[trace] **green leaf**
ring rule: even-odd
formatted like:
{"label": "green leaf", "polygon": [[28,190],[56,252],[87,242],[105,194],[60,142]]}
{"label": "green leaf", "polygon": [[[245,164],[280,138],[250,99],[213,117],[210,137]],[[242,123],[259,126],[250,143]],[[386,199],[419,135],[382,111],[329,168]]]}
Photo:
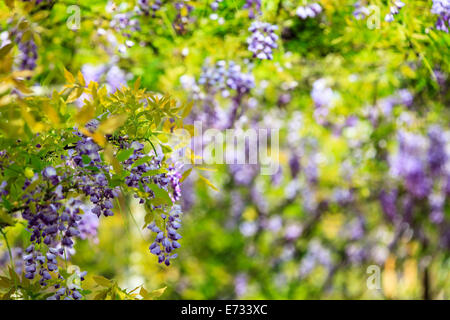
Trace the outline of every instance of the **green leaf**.
{"label": "green leaf", "polygon": [[5,1],[7,5],[10,9],[14,9],[14,0],[5,0]]}
{"label": "green leaf", "polygon": [[167,173],[167,170],[163,168],[159,169],[150,170],[142,174],[142,177],[152,176],[160,174]]}
{"label": "green leaf", "polygon": [[88,166],[85,168],[94,172],[99,172],[100,170],[98,167],[94,166]]}
{"label": "green leaf", "polygon": [[0,277],[0,288],[7,289],[11,288],[12,284],[13,285],[9,279],[5,277],[1,276]]}
{"label": "green leaf", "polygon": [[71,84],[75,83],[75,79],[73,75],[65,68],[64,69],[64,76],[67,82]]}
{"label": "green leaf", "polygon": [[34,155],[30,155],[30,158],[31,164],[35,170],[39,172],[43,170],[44,166],[44,164],[42,160],[38,157]]}
{"label": "green leaf", "polygon": [[10,275],[11,281],[14,281],[12,282],[16,283],[20,282],[19,276],[18,275],[14,269],[9,266],[8,269]]}
{"label": "green leaf", "polygon": [[16,164],[11,164],[9,167],[5,168],[4,175],[6,177],[15,177],[23,175],[22,170],[23,170],[22,167]]}
{"label": "green leaf", "polygon": [[182,175],[181,180],[180,178],[180,183],[182,182],[188,177],[192,170],[192,168],[189,168],[189,169],[185,171]]}
{"label": "green leaf", "polygon": [[149,212],[147,213],[146,214],[144,220],[145,220],[145,224],[143,228],[144,229],[153,221],[154,217],[154,213],[153,212]]}
{"label": "green leaf", "polygon": [[192,102],[188,103],[185,107],[182,114],[182,118],[186,118],[189,114],[191,111],[194,104],[193,100]]}
{"label": "green leaf", "polygon": [[12,226],[15,224],[14,220],[11,215],[2,210],[0,210],[0,226]]}
{"label": "green leaf", "polygon": [[134,84],[134,90],[137,91],[140,87],[141,81],[141,77],[139,76],[136,80]]}
{"label": "green leaf", "polygon": [[161,296],[165,291],[167,287],[164,287],[159,289],[153,290],[150,294],[150,296],[153,298],[157,298]]}
{"label": "green leaf", "polygon": [[111,287],[113,285],[113,281],[110,280],[102,276],[95,275],[94,274],[93,279],[98,285],[105,287]]}
{"label": "green leaf", "polygon": [[89,164],[91,162],[91,158],[90,157],[86,155],[82,155],[82,160],[84,164]]}
{"label": "green leaf", "polygon": [[219,189],[212,184],[209,180],[201,175],[199,175],[200,179],[202,180],[210,187],[214,190],[217,191],[219,191]]}
{"label": "green leaf", "polygon": [[145,300],[152,300],[152,299],[160,297],[165,291],[167,287],[165,287],[149,292],[143,287],[141,287],[141,289],[139,293],[143,298]]}
{"label": "green leaf", "polygon": [[151,161],[153,157],[149,156],[145,156],[141,158],[134,162],[132,166],[130,167],[132,168],[136,167],[145,163],[147,163]]}
{"label": "green leaf", "polygon": [[130,158],[131,155],[133,154],[134,150],[135,149],[131,148],[129,149],[121,150],[121,151],[117,153],[116,158],[119,162],[122,162]]}
{"label": "green leaf", "polygon": [[163,203],[168,204],[172,204],[172,201],[167,191],[161,188],[155,184],[148,184],[148,187],[155,193],[155,197],[164,201]]}
{"label": "green leaf", "polygon": [[113,115],[108,118],[99,125],[98,131],[103,134],[110,134],[114,133],[115,130],[124,124],[127,119],[127,115],[123,114],[119,115]]}
{"label": "green leaf", "polygon": [[100,291],[95,295],[94,300],[105,300],[109,291],[109,289],[105,289]]}
{"label": "green leaf", "polygon": [[14,44],[15,43],[11,43],[7,45],[6,45],[0,49],[0,59],[4,58],[11,50],[13,48]]}

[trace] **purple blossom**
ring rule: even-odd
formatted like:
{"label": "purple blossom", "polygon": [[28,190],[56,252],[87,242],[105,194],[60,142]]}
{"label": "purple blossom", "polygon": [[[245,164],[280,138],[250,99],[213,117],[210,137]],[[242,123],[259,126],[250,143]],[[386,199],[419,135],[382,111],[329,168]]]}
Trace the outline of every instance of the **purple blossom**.
{"label": "purple blossom", "polygon": [[448,158],[446,150],[445,132],[438,126],[432,126],[428,131],[429,145],[427,157],[428,157],[428,163],[430,170],[433,175],[437,176],[441,175],[444,171]]}
{"label": "purple blossom", "polygon": [[398,133],[399,147],[397,154],[391,157],[391,172],[394,176],[403,178],[407,189],[411,194],[418,198],[423,198],[431,192],[432,182],[426,173],[427,165],[425,159],[427,142],[425,138],[419,135],[415,135],[407,132],[402,131]]}
{"label": "purple blossom", "polygon": [[257,15],[261,15],[262,14],[261,7],[261,0],[246,0],[244,5],[243,7],[244,9],[248,9],[250,19],[254,19]]}
{"label": "purple blossom", "polygon": [[314,113],[314,117],[319,124],[324,125],[327,121],[327,117],[329,113],[329,109],[333,106],[336,99],[337,95],[327,84],[327,80],[322,78],[315,81],[312,88],[311,93],[311,98],[313,99],[315,107]]}
{"label": "purple blossom", "polygon": [[248,30],[252,33],[247,40],[248,46],[248,50],[253,53],[253,57],[263,60],[267,59],[272,61],[273,57],[272,50],[278,47],[277,43],[278,37],[275,33],[278,27],[276,25],[272,25],[268,23],[258,21],[254,21]]}
{"label": "purple blossom", "polygon": [[155,241],[151,244],[149,248],[150,252],[158,257],[158,263],[165,263],[168,267],[170,264],[170,260],[177,258],[177,254],[172,254],[173,250],[180,248],[181,246],[178,240],[182,238],[180,234],[179,236],[178,230],[181,226],[181,209],[179,205],[174,205],[168,215],[162,214],[161,217],[163,220],[165,227],[163,231],[157,226],[155,220],[146,227],[156,234]]}
{"label": "purple blossom", "polygon": [[300,6],[296,9],[296,15],[302,19],[313,18],[315,17],[322,12],[322,7],[317,3],[311,3],[311,4]]}
{"label": "purple blossom", "polygon": [[384,190],[382,190],[380,194],[380,201],[382,209],[387,218],[392,222],[396,220],[397,214],[397,208],[396,204],[397,198],[397,191],[395,190],[388,191]]}
{"label": "purple blossom", "polygon": [[149,15],[150,10],[152,10],[152,17],[155,17],[157,11],[161,9],[162,3],[162,1],[160,0],[156,0],[151,4],[149,0],[138,0],[138,6],[141,11],[146,15]]}
{"label": "purple blossom", "polygon": [[247,292],[248,286],[248,277],[244,274],[239,274],[235,277],[234,281],[235,293],[237,297],[239,297],[243,296]]}
{"label": "purple blossom", "polygon": [[394,16],[398,14],[401,8],[405,5],[402,1],[398,0],[394,0],[393,3],[393,4],[389,9],[389,13],[385,16],[385,20],[386,22],[390,22],[394,21]]}
{"label": "purple blossom", "polygon": [[86,206],[82,207],[84,213],[81,217],[83,218],[79,221],[79,229],[80,235],[78,236],[82,239],[92,239],[95,241],[93,242],[98,242],[97,234],[99,225],[99,220],[98,216],[91,211],[92,207]]}
{"label": "purple blossom", "polygon": [[433,4],[430,12],[438,16],[436,24],[436,29],[447,33],[449,32],[450,20],[450,0],[433,0]]}
{"label": "purple blossom", "polygon": [[18,58],[19,64],[19,70],[34,70],[36,67],[36,62],[38,58],[37,47],[35,42],[32,36],[25,41],[23,37],[25,33],[22,31],[14,31],[11,33],[15,33],[15,40],[18,46],[20,53]]}
{"label": "purple blossom", "polygon": [[353,16],[354,16],[356,20],[361,20],[365,18],[370,15],[371,12],[369,8],[368,7],[361,4],[361,1],[357,1],[354,5],[355,8],[353,12]]}

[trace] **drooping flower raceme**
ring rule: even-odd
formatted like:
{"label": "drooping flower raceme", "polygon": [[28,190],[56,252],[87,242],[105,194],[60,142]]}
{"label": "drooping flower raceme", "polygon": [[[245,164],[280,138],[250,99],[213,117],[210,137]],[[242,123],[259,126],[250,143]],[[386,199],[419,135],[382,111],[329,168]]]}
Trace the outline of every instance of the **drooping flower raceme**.
{"label": "drooping flower raceme", "polygon": [[390,12],[385,16],[385,20],[386,22],[390,22],[394,21],[394,16],[398,14],[401,9],[405,4],[405,3],[399,0],[394,0],[393,3],[393,5],[389,7]]}
{"label": "drooping flower raceme", "polygon": [[450,132],[437,125],[434,125],[428,128],[426,136],[420,134],[402,131],[398,132],[398,150],[389,157],[390,172],[398,184],[388,190],[383,190],[380,194],[380,202],[387,219],[394,224],[401,222],[414,223],[418,215],[426,213],[430,222],[438,226],[442,245],[447,248],[450,244],[447,231],[450,223],[445,217],[444,210],[450,195],[449,188],[450,166]]}
{"label": "drooping flower raceme", "polygon": [[250,19],[254,19],[257,15],[261,15],[261,0],[246,0],[244,5],[243,7],[244,9],[248,9]]}
{"label": "drooping flower raceme", "polygon": [[370,11],[371,12],[368,6],[364,5],[363,4],[361,1],[357,1],[356,3],[355,1],[353,15],[354,16],[356,20],[361,20],[365,18],[370,15]]}
{"label": "drooping flower raceme", "polygon": [[232,61],[230,61],[228,70],[226,76],[227,76],[226,85],[231,89],[236,91],[240,95],[248,93],[255,85],[253,75],[250,73],[246,73],[242,71],[240,66],[236,64]]}
{"label": "drooping flower raceme", "polygon": [[17,62],[19,70],[34,70],[36,67],[36,62],[38,58],[37,47],[32,35],[27,37],[26,38],[24,30],[23,32],[18,28],[14,28],[10,34],[15,36],[15,41],[18,45],[19,51],[19,55],[17,58]]}
{"label": "drooping flower raceme", "polygon": [[434,14],[438,15],[438,16],[436,24],[436,29],[443,31],[447,33],[449,32],[450,20],[450,0],[433,0],[433,3],[431,11]]}
{"label": "drooping flower raceme", "polygon": [[[71,138],[73,142],[68,146],[67,155],[60,156],[64,163],[58,166],[47,166],[40,172],[28,175],[23,185],[23,203],[22,216],[30,233],[30,244],[22,258],[25,278],[32,280],[38,277],[40,285],[45,287],[51,286],[58,291],[48,299],[82,299],[81,294],[78,287],[68,288],[64,274],[59,272],[58,259],[68,259],[72,253],[76,239],[95,238],[100,216],[112,216],[113,202],[119,195],[119,188],[110,186],[112,174],[109,167],[101,158],[101,147],[94,140],[75,129]],[[128,142],[127,138],[119,137],[121,148],[133,150],[131,156],[121,164],[130,173],[125,179],[128,186],[137,194],[140,189],[147,194],[141,198],[141,204],[151,199],[150,209],[159,211],[166,227],[166,237],[171,240],[169,249],[168,240],[161,242],[167,254],[181,245],[177,242],[181,237],[175,230],[180,229],[180,218],[181,210],[174,203],[181,199],[180,179],[182,173],[173,165],[163,170],[161,166],[161,158],[143,153],[143,145],[138,142]],[[86,124],[85,129],[92,133],[98,128],[99,121],[93,120]],[[10,160],[6,153],[1,152],[0,157],[0,171]],[[0,185],[0,194],[9,195],[9,185],[4,180]],[[75,189],[81,191],[78,198],[68,198],[67,194]],[[176,255],[168,255],[163,258],[167,265]],[[165,203],[158,202],[158,197],[164,198],[164,191],[167,195]],[[85,274],[80,274],[81,282]],[[35,148],[41,148],[39,143]]]}
{"label": "drooping flower raceme", "polygon": [[273,57],[273,49],[278,48],[277,41],[278,37],[275,33],[278,27],[269,23],[257,21],[254,21],[250,26],[249,30],[252,34],[248,37],[247,41],[248,45],[248,50],[253,53],[253,57],[263,60],[267,59],[272,61]]}
{"label": "drooping flower raceme", "polygon": [[403,178],[405,182],[405,186],[411,194],[419,198],[422,198],[428,195],[431,190],[431,181],[426,172],[426,156],[427,140],[422,136],[402,131],[398,133],[399,145],[399,149],[397,154],[391,158],[391,172],[394,176]]}
{"label": "drooping flower raceme", "polygon": [[313,3],[303,6],[299,6],[296,10],[296,15],[302,19],[313,18],[315,17],[322,12],[322,7],[317,3]]}
{"label": "drooping flower raceme", "polygon": [[152,17],[155,17],[157,11],[161,9],[162,3],[162,1],[160,0],[154,0],[151,4],[149,0],[138,0],[138,9],[142,11],[145,15],[149,15],[150,10],[152,10]]}
{"label": "drooping flower raceme", "polygon": [[313,99],[315,107],[314,116],[317,122],[322,125],[326,123],[326,118],[329,112],[329,109],[332,107],[337,95],[330,87],[328,87],[326,79],[321,78],[315,81],[312,88],[311,93],[311,98]]}
{"label": "drooping flower raceme", "polygon": [[[127,83],[127,74],[115,64],[116,60],[112,59],[111,63],[98,65],[86,64],[82,65],[81,71],[85,79],[87,84],[92,81],[99,83],[105,83],[108,91],[112,93],[119,89]],[[77,104],[82,105],[83,100],[89,96],[85,93],[78,99]]]}
{"label": "drooping flower raceme", "polygon": [[176,258],[178,254],[171,254],[174,250],[181,247],[178,240],[182,238],[178,231],[181,226],[181,222],[180,218],[181,212],[181,207],[175,204],[169,214],[162,213],[161,218],[163,219],[164,225],[163,229],[158,227],[154,221],[148,227],[152,232],[156,234],[155,241],[151,244],[149,248],[152,254],[158,256],[158,262],[160,263],[164,262],[168,267],[170,264],[170,260]]}

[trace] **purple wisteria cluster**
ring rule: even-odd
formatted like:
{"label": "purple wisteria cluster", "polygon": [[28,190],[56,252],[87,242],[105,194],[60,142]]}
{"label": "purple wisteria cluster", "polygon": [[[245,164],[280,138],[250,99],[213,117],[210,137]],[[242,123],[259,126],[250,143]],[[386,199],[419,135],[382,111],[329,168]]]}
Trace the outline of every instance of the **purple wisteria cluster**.
{"label": "purple wisteria cluster", "polygon": [[125,12],[121,13],[118,13],[113,16],[109,26],[118,32],[119,32],[124,36],[128,38],[130,38],[134,32],[139,31],[140,29],[139,21],[137,19],[133,18],[134,14],[133,12]]}
{"label": "purple wisteria cluster", "polygon": [[[112,15],[109,25],[110,31],[111,30],[120,35],[124,38],[124,42],[119,45],[113,32],[108,32],[102,28],[98,28],[98,35],[105,35],[108,46],[116,48],[120,53],[125,53],[127,49],[133,47],[135,44],[134,40],[141,29],[140,20],[137,18],[142,15],[148,15],[149,13],[150,6],[149,1],[138,1],[137,5],[134,8],[130,9],[126,3],[122,3],[121,5],[117,6],[111,1],[107,3],[105,10]],[[151,8],[157,9],[157,4],[158,0],[156,0],[155,4],[151,6]],[[109,51],[107,47],[105,51]]]}
{"label": "purple wisteria cluster", "polygon": [[[227,73],[227,63],[223,60],[219,60],[214,66],[210,66],[209,62],[205,63],[202,68],[202,72],[198,80],[198,84],[204,86],[206,91],[208,91],[211,89],[219,89],[219,90],[224,88],[225,80]],[[223,94],[226,95],[226,93]]]}
{"label": "purple wisteria cluster", "polygon": [[[81,219],[80,208],[82,201],[74,199],[69,200],[65,200],[63,183],[68,177],[67,173],[58,173],[56,169],[50,166],[41,171],[41,176],[43,182],[39,184],[39,175],[35,174],[32,178],[26,180],[23,188],[25,192],[24,199],[27,207],[22,211],[22,217],[28,222],[27,226],[31,233],[30,240],[31,244],[25,251],[23,257],[25,277],[29,279],[34,279],[38,274],[40,286],[53,285],[55,289],[59,289],[64,279],[59,270],[57,259],[59,256],[67,260],[67,255],[66,248],[71,248],[74,243],[74,238],[80,235],[78,224]],[[75,290],[65,297],[72,299],[81,299],[81,294]],[[52,273],[57,277],[53,278]],[[44,255],[43,248],[46,252]]]}
{"label": "purple wisteria cluster", "polygon": [[162,1],[160,0],[156,0],[152,3],[148,0],[138,0],[138,9],[144,13],[145,15],[149,15],[151,9],[152,13],[152,17],[155,17],[157,11],[161,9],[162,3]]}
{"label": "purple wisteria cluster", "polygon": [[331,254],[330,250],[325,247],[317,240],[313,240],[309,245],[306,255],[303,258],[300,266],[299,273],[300,277],[303,278],[310,274],[317,265],[321,265],[328,269],[332,268],[332,263]]}
{"label": "purple wisteria cluster", "polygon": [[[180,244],[176,241],[182,238],[176,231],[181,227],[181,207],[175,203],[181,199],[181,185],[180,181],[182,177],[181,173],[173,164],[167,167],[166,172],[150,174],[149,173],[161,171],[163,155],[147,154],[143,151],[144,145],[136,141],[130,142],[120,136],[118,140],[121,149],[133,149],[133,153],[123,163],[123,167],[131,173],[124,179],[127,186],[144,192],[139,201],[141,205],[150,200],[150,207],[154,210],[161,213],[162,223],[165,227],[163,232],[156,226],[157,220],[153,221],[148,227],[151,230],[156,233],[155,241],[150,247],[151,253],[157,255],[159,263],[164,262],[168,267],[171,259],[177,258],[176,254],[169,254],[175,249],[179,248]],[[173,204],[153,205],[151,201],[157,197],[150,185],[155,185],[155,187],[167,192]],[[136,198],[140,197],[136,194]]]}
{"label": "purple wisteria cluster", "polygon": [[88,239],[92,239],[95,243],[99,242],[97,236],[99,224],[99,217],[92,212],[93,205],[88,206],[84,204],[81,208],[84,212],[81,219],[78,224],[80,234],[79,237],[83,240]]}
{"label": "purple wisteria cluster", "polygon": [[399,0],[394,0],[392,6],[390,6],[389,11],[389,13],[385,16],[385,20],[386,22],[390,22],[394,21],[394,16],[398,14],[403,6],[404,8],[405,3]]}
{"label": "purple wisteria cluster", "polygon": [[443,31],[447,33],[449,32],[450,20],[450,0],[433,0],[433,3],[431,11],[434,14],[438,15],[437,21],[436,24],[436,29],[439,30]]}
{"label": "purple wisteria cluster", "polygon": [[[208,58],[203,65],[201,74],[198,80],[189,75],[183,75],[180,79],[183,88],[190,92],[196,103],[201,104],[201,113],[196,112],[195,109],[187,120],[190,122],[197,121],[201,121],[211,127],[222,129],[229,127],[234,121],[237,109],[245,97],[255,85],[254,76],[250,70],[244,71],[242,67],[233,61],[220,60],[213,65]],[[231,100],[231,110],[222,108],[215,96],[219,93],[223,98]],[[252,69],[250,64],[248,69]]]}
{"label": "purple wisteria cluster", "polygon": [[[95,65],[89,64],[84,64],[81,69],[81,71],[86,82],[87,85],[92,81],[96,82],[100,84],[105,83],[108,91],[112,93],[119,89],[123,86],[126,85],[128,76],[116,63],[116,59],[111,59],[110,63],[106,64]],[[84,92],[83,94],[77,101],[77,103],[80,107],[83,103],[83,100],[89,96]]]}
{"label": "purple wisteria cluster", "polygon": [[223,97],[228,97],[231,93],[227,90],[234,90],[239,96],[248,93],[255,85],[254,78],[251,72],[243,72],[241,66],[237,64],[233,61],[229,61],[227,66],[227,61],[221,60],[211,67],[207,61],[202,68],[202,72],[197,83],[205,87],[205,91],[215,93],[219,91],[221,92]]}
{"label": "purple wisteria cluster", "polygon": [[[114,199],[119,196],[119,191],[118,187],[114,188],[109,188],[107,178],[105,174],[109,174],[108,167],[102,163],[100,156],[100,147],[94,142],[92,138],[84,135],[77,131],[73,133],[82,138],[77,143],[75,149],[69,151],[69,157],[67,164],[73,167],[82,174],[74,178],[78,186],[90,200],[94,206],[92,210],[99,218],[102,214],[105,217],[113,215],[112,209]],[[98,125],[98,121],[91,121],[86,126],[90,131],[94,131]],[[89,171],[93,169],[99,172],[93,174]]]}
{"label": "purple wisteria cluster", "polygon": [[248,9],[248,14],[250,19],[253,19],[262,14],[261,7],[261,0],[246,0],[244,5],[243,7],[244,9]]}
{"label": "purple wisteria cluster", "polygon": [[356,20],[360,20],[364,19],[368,16],[369,16],[371,11],[370,10],[366,3],[362,3],[362,1],[357,1],[354,3],[354,7],[353,16],[354,16]]}
{"label": "purple wisteria cluster", "polygon": [[296,15],[302,19],[313,18],[315,17],[322,12],[322,8],[320,4],[316,3],[311,3],[303,6],[299,6],[296,10]]}
{"label": "purple wisteria cluster", "polygon": [[[49,299],[82,299],[78,286],[71,287],[59,271],[58,258],[68,260],[72,252],[76,238],[95,238],[100,216],[113,216],[113,202],[119,195],[119,187],[110,187],[111,174],[109,166],[104,163],[100,154],[102,150],[94,140],[75,129],[72,134],[79,139],[74,143],[66,146],[67,155],[62,155],[63,164],[59,166],[48,166],[25,180],[23,187],[23,198],[24,204],[21,209],[23,218],[27,223],[31,244],[26,250],[22,258],[25,277],[31,280],[38,277],[41,286],[53,286],[56,291]],[[129,142],[127,137],[108,137],[114,141],[119,141],[119,150],[133,149],[133,153],[122,163],[124,170],[130,173],[125,177],[125,183],[137,193],[139,189],[145,193],[145,197],[140,193],[142,203],[161,196],[156,188],[164,190],[170,199],[163,203],[159,202],[150,204],[151,209],[160,211],[165,230],[163,239],[157,237],[156,242],[162,244],[165,254],[159,255],[159,260],[167,265],[177,256],[168,254],[181,245],[177,242],[181,237],[175,230],[180,229],[180,206],[173,204],[181,199],[181,173],[173,164],[162,169],[162,156],[153,155],[153,150],[147,154],[143,153],[144,145],[136,141]],[[99,121],[93,119],[84,127],[92,133],[98,128]],[[0,185],[1,196],[8,196],[8,184],[4,180]],[[75,189],[81,191],[81,196],[76,198],[68,198],[66,194]],[[0,170],[8,159],[6,152],[0,152]],[[82,281],[86,273],[80,273],[78,277]],[[39,143],[35,148],[41,148]],[[155,185],[151,189],[148,185]]]}
{"label": "purple wisteria cluster", "polygon": [[398,132],[398,138],[399,146],[398,153],[391,157],[391,161],[390,162],[392,175],[403,179],[405,183],[405,186],[409,193],[418,198],[423,198],[431,192],[432,182],[426,171],[427,167],[427,163],[425,159],[426,155],[426,150],[428,141],[423,136],[402,131]]}
{"label": "purple wisteria cluster", "polygon": [[22,31],[13,31],[12,34],[15,35],[15,41],[18,45],[20,53],[18,57],[18,68],[21,70],[34,70],[36,67],[36,62],[38,58],[37,47],[33,37],[29,35],[25,38],[25,33]]}
{"label": "purple wisteria cluster", "polygon": [[[140,198],[140,203],[144,204],[146,200],[155,197],[154,193],[148,185],[153,184],[157,185],[160,189],[167,191],[173,203],[180,199],[181,189],[180,185],[181,173],[172,164],[168,167],[166,172],[158,174],[149,175],[146,173],[161,169],[162,160],[163,156],[153,156],[144,163],[140,163],[144,157],[150,157],[143,152],[144,145],[135,141],[131,143],[123,142],[121,147],[133,149],[133,154],[128,159],[124,161],[124,168],[131,172],[125,179],[125,183],[130,187],[139,189],[141,185],[147,195],[146,198]],[[135,164],[139,161],[138,165]]]}
{"label": "purple wisteria cluster", "polygon": [[319,124],[323,125],[327,123],[327,118],[330,109],[333,105],[338,96],[328,85],[326,79],[322,78],[315,81],[312,86],[311,94],[311,98],[313,99],[315,107],[314,113],[314,117]]}
{"label": "purple wisteria cluster", "polygon": [[[373,126],[376,126],[382,118],[388,119],[389,121],[393,121],[393,111],[395,107],[400,106],[410,108],[413,104],[414,98],[411,92],[407,89],[400,89],[393,93],[393,94],[383,98],[379,99],[374,106],[371,105],[366,107],[365,112],[367,114],[367,118],[371,121]],[[406,112],[400,118],[400,119],[408,117]]]}
{"label": "purple wisteria cluster", "polygon": [[263,60],[267,59],[272,61],[273,57],[273,49],[278,47],[277,43],[278,37],[275,32],[278,28],[277,26],[269,23],[258,21],[254,21],[248,29],[251,33],[247,40],[248,46],[248,50],[253,53],[253,57]]}
{"label": "purple wisteria cluster", "polygon": [[74,300],[72,299],[79,300],[84,296],[80,293],[81,285],[80,287],[81,282],[85,280],[85,277],[87,273],[86,270],[82,272],[78,270],[74,270],[76,271],[70,276],[72,279],[66,282],[65,286],[59,286],[57,291],[52,295],[47,298],[47,300]]}
{"label": "purple wisteria cluster", "polygon": [[228,69],[226,75],[226,86],[230,89],[234,90],[240,96],[249,93],[251,89],[255,86],[255,82],[254,77],[251,73],[246,73],[242,71],[241,66],[232,61],[230,61],[228,65]]}
{"label": "purple wisteria cluster", "polygon": [[175,258],[179,255],[175,254],[171,254],[174,250],[180,248],[181,246],[178,240],[182,238],[178,231],[181,226],[181,222],[180,218],[181,214],[181,207],[178,205],[174,205],[169,213],[170,214],[161,213],[161,217],[163,221],[163,225],[162,230],[158,227],[154,220],[147,228],[156,234],[155,241],[151,244],[149,248],[152,254],[158,256],[158,262],[160,263],[164,262],[168,267],[170,264],[170,260]]}
{"label": "purple wisteria cluster", "polygon": [[218,11],[217,10],[219,6],[219,2],[220,3],[224,0],[213,0],[213,1],[210,6],[212,7],[210,8],[214,11]]}
{"label": "purple wisteria cluster", "polygon": [[398,151],[391,155],[389,161],[391,175],[400,182],[399,187],[388,190],[383,190],[380,196],[381,205],[388,219],[394,222],[400,219],[410,223],[414,220],[417,213],[413,208],[428,208],[428,219],[433,223],[441,226],[444,246],[448,247],[450,243],[446,237],[445,230],[450,222],[445,220],[444,207],[450,196],[450,132],[442,129],[439,125],[433,125],[428,130],[426,136],[403,131],[398,132]]}

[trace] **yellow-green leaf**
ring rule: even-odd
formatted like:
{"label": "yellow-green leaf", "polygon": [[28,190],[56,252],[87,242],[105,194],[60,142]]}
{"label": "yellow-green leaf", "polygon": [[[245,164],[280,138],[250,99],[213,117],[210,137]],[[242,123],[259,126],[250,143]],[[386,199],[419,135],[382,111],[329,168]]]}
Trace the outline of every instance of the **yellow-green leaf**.
{"label": "yellow-green leaf", "polygon": [[14,45],[14,43],[9,43],[11,44],[6,45],[0,49],[0,59],[1,59],[5,56],[10,52]]}
{"label": "yellow-green leaf", "polygon": [[104,134],[110,134],[114,133],[115,130],[124,124],[127,118],[127,115],[123,114],[119,115],[115,115],[111,116],[100,124],[98,130],[100,132]]}
{"label": "yellow-green leaf", "polygon": [[209,186],[214,190],[217,191],[219,191],[217,187],[216,187],[206,178],[201,175],[199,175],[200,179],[202,180]]}
{"label": "yellow-green leaf", "polygon": [[94,274],[93,279],[98,285],[105,287],[110,287],[113,283],[112,281],[104,277],[96,275],[95,276]]}
{"label": "yellow-green leaf", "polygon": [[69,82],[71,84],[75,83],[75,79],[73,75],[65,68],[64,69],[64,76],[67,82]]}
{"label": "yellow-green leaf", "polygon": [[11,226],[15,224],[13,219],[9,214],[2,210],[0,210],[0,226]]}
{"label": "yellow-green leaf", "polygon": [[86,85],[85,80],[82,73],[81,72],[80,70],[78,73],[78,81],[81,86],[85,87]]}

